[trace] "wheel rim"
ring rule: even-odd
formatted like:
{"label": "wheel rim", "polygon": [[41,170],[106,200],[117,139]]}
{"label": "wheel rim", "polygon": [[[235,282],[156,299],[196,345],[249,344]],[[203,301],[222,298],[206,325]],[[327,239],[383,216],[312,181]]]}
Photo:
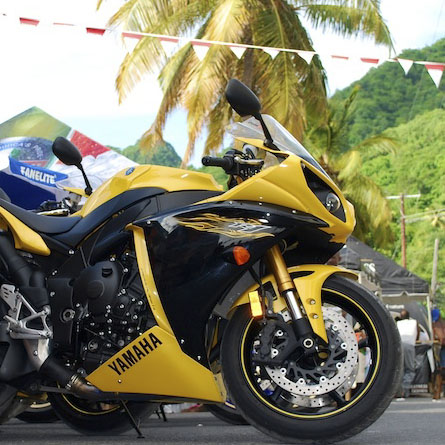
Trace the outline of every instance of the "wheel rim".
{"label": "wheel rim", "polygon": [[115,404],[100,402],[94,402],[74,397],[67,396],[66,394],[62,394],[62,397],[67,404],[74,410],[80,413],[87,415],[96,416],[105,415],[118,410],[121,408],[121,404]]}
{"label": "wheel rim", "polygon": [[34,411],[41,410],[43,410],[51,408],[51,403],[46,401],[42,402],[35,402],[28,407]]}
{"label": "wheel rim", "polygon": [[[324,307],[338,307],[342,312],[342,316],[346,311],[347,317],[354,326],[366,340],[366,346],[361,348],[358,354],[367,353],[369,360],[369,365],[364,379],[357,389],[353,391],[351,398],[347,400],[333,393],[323,394],[323,406],[302,406],[301,399],[278,383],[271,378],[271,374],[267,372],[266,367],[254,363],[255,349],[259,341],[258,335],[261,328],[258,320],[251,319],[247,324],[243,333],[240,352],[242,369],[246,382],[257,398],[273,410],[290,417],[310,419],[329,417],[345,411],[354,405],[368,392],[375,380],[380,366],[381,358],[381,347],[376,327],[371,318],[359,304],[343,293],[332,289],[323,289],[322,295]],[[317,382],[305,382],[308,388],[314,388],[314,395],[309,396],[316,400],[315,389]],[[287,369],[290,379],[295,378],[288,363],[284,362],[283,369]],[[365,344],[362,338],[356,349]]]}

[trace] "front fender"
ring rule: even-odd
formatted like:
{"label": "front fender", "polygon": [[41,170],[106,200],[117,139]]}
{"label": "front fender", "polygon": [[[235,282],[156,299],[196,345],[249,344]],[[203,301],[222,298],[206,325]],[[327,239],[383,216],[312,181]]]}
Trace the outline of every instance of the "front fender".
{"label": "front fender", "polygon": [[[289,274],[297,273],[302,275],[293,279],[303,307],[307,315],[314,333],[327,342],[328,341],[322,313],[322,308],[321,293],[323,285],[329,276],[336,274],[342,275],[354,280],[358,278],[354,272],[335,266],[327,265],[314,264],[308,265],[295,266],[288,268]],[[287,307],[284,298],[279,294],[277,284],[273,275],[267,275],[262,280],[263,284],[270,282],[274,289],[276,297],[273,302],[273,308],[275,312],[279,312]],[[237,307],[244,304],[249,304],[249,293],[258,289],[258,285],[256,284],[246,290],[232,305],[231,311]]]}

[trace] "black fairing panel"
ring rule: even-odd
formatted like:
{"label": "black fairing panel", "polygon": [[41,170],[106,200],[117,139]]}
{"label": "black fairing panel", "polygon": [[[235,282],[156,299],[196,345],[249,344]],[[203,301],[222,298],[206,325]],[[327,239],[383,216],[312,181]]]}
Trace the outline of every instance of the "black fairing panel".
{"label": "black fairing panel", "polygon": [[[267,250],[282,239],[289,238],[308,227],[314,232],[320,233],[319,228],[325,226],[324,222],[308,214],[292,212],[277,206],[255,204],[246,202],[222,202],[197,205],[163,214],[135,223],[144,228],[153,274],[161,301],[171,326],[184,352],[208,366],[204,341],[205,328],[211,313],[217,303],[249,267],[265,254]],[[233,262],[232,247],[240,245],[248,249],[251,256],[250,262],[240,267]]]}
{"label": "black fairing panel", "polygon": [[111,199],[98,207],[79,221],[71,230],[65,233],[53,236],[56,240],[73,247],[78,245],[81,241],[95,229],[114,214],[120,212],[149,197],[165,193],[165,190],[158,188],[141,188],[139,189],[129,190]]}

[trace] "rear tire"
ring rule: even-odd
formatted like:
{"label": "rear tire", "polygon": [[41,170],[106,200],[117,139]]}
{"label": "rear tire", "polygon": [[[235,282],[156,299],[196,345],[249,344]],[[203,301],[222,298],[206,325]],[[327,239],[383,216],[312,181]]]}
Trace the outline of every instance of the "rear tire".
{"label": "rear tire", "polygon": [[59,420],[50,403],[51,402],[36,402],[30,406],[27,410],[17,416],[18,419],[28,423],[51,423]]}
{"label": "rear tire", "polygon": [[[86,435],[118,435],[131,429],[132,427],[122,405],[118,402],[92,402],[69,395],[52,393],[47,395],[58,417],[69,426],[79,432]],[[134,418],[137,424],[146,419],[154,412],[158,405],[153,403],[141,402],[126,402],[127,406]]]}
{"label": "rear tire", "polygon": [[[346,395],[341,402],[334,401],[334,392],[326,394],[328,402],[320,408],[308,407],[302,402],[296,402],[292,394],[276,384],[267,373],[266,366],[252,361],[258,341],[258,334],[261,330],[259,321],[252,320],[248,306],[238,308],[225,331],[222,347],[222,371],[226,386],[232,397],[235,404],[245,418],[254,426],[265,433],[288,443],[331,443],[346,439],[360,432],[374,422],[385,410],[393,397],[401,379],[401,349],[400,338],[394,322],[383,304],[370,292],[359,284],[342,277],[332,276],[325,282],[322,292],[323,304],[330,307],[337,306],[342,308],[341,314],[350,313],[352,324],[368,336],[366,346],[360,350],[370,350],[371,359],[368,373],[364,382],[348,401]],[[312,382],[301,379],[306,390]],[[268,377],[272,385],[266,389]]]}

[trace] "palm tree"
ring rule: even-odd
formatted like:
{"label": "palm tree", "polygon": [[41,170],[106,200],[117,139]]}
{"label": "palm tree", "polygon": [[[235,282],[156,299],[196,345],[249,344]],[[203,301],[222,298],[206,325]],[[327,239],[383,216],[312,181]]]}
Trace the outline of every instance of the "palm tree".
{"label": "palm tree", "polygon": [[[309,65],[295,53],[282,52],[274,59],[262,51],[248,49],[239,61],[228,46],[212,45],[202,62],[197,57],[190,42],[168,59],[157,39],[146,37],[141,39],[132,52],[127,54],[120,67],[116,83],[120,101],[124,100],[126,96],[147,72],[160,72],[159,79],[164,95],[154,123],[142,137],[142,145],[149,148],[162,139],[162,132],[168,114],[177,107],[184,107],[188,113],[188,144],[182,164],[187,164],[193,152],[196,140],[204,128],[209,129],[204,153],[213,152],[221,146],[225,126],[232,120],[232,111],[224,99],[223,91],[229,79],[235,76],[257,92],[263,104],[263,111],[273,115],[300,140],[308,120],[323,114],[327,106],[324,69],[316,56]],[[304,16],[315,28],[330,29],[344,36],[361,35],[372,36],[377,43],[392,45],[389,32],[380,14],[380,0],[128,0],[110,19],[110,26],[121,26],[126,30],[172,35],[192,36],[210,40],[313,51],[311,40],[301,21]]]}
{"label": "palm tree", "polygon": [[319,123],[308,131],[305,140],[305,144],[330,176],[339,186],[344,193],[348,200],[352,202],[355,208],[357,222],[354,235],[376,247],[386,247],[393,239],[393,235],[390,225],[392,215],[390,207],[380,187],[369,177],[363,174],[361,170],[363,159],[386,153],[394,153],[398,147],[395,140],[382,134],[371,137],[350,148],[346,146],[347,126],[348,119],[353,110],[353,104],[359,88],[355,87],[349,97],[342,103],[331,103],[323,121]]}

